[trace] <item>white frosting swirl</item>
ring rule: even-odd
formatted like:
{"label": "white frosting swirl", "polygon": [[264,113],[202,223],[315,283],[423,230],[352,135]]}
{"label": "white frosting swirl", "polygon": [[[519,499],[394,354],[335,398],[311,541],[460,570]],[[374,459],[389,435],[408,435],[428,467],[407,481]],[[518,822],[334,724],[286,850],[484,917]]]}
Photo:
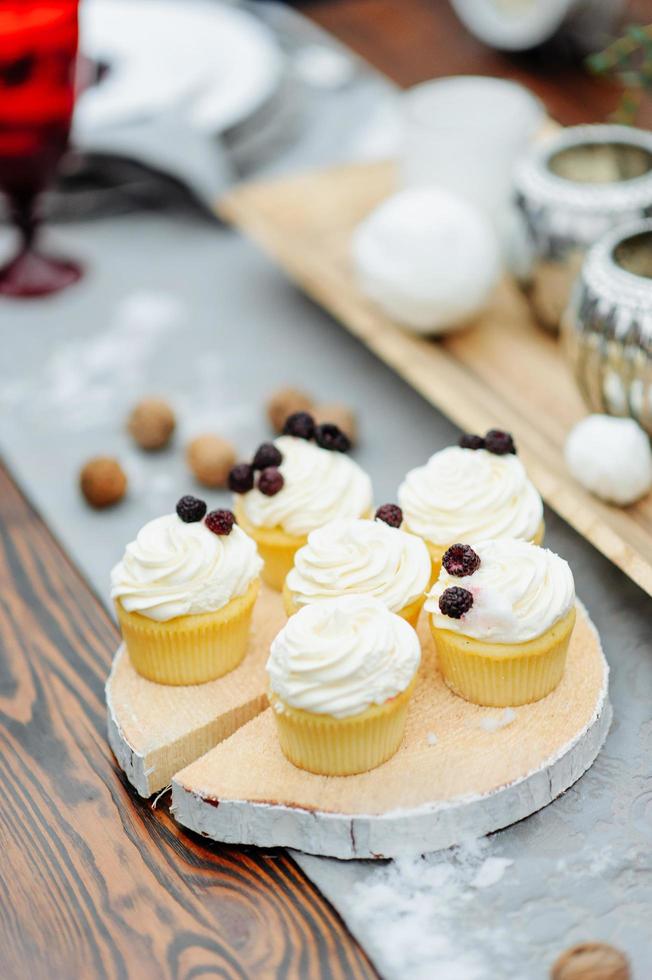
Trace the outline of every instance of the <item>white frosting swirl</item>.
{"label": "white frosting swirl", "polygon": [[399,503],[403,511],[407,528],[435,545],[445,546],[456,542],[506,537],[530,540],[534,538],[543,518],[543,508],[540,496],[528,478],[520,460],[514,454],[498,455],[487,451],[450,447],[433,454],[425,466],[414,469],[408,473],[398,492]]}
{"label": "white frosting swirl", "polygon": [[420,646],[416,633],[405,620],[388,611],[379,600],[366,596],[350,595],[305,606],[289,620],[273,642],[267,665],[271,690],[287,704],[310,712],[342,718],[358,714],[375,704],[379,705],[405,691],[416,672],[420,662]]}
{"label": "white frosting swirl", "polygon": [[428,586],[431,570],[431,560],[425,544],[420,538],[388,525],[380,520],[347,519],[339,518],[310,533],[307,544],[295,554],[294,565],[287,578],[287,584],[295,603],[301,605],[347,594],[363,594],[377,597],[391,612],[397,612],[423,595]]}
{"label": "white frosting swirl", "polygon": [[[436,627],[488,642],[509,644],[526,642],[541,635],[566,615],[574,604],[575,596],[573,575],[566,561],[550,551],[521,540],[499,539],[472,544],[473,549],[480,558],[480,566],[473,574],[462,577],[452,576],[443,568],[426,601],[425,607],[432,615]],[[473,606],[459,620],[440,613],[438,602],[443,590],[455,586],[464,588],[473,594]]]}
{"label": "white frosting swirl", "polygon": [[283,435],[274,441],[283,458],[279,468],[285,481],[281,490],[274,496],[266,496],[255,488],[240,498],[245,517],[256,527],[280,527],[290,534],[302,536],[336,517],[360,517],[372,508],[372,492],[370,478],[354,461],[344,454],[324,449],[303,439]]}
{"label": "white frosting swirl", "polygon": [[135,541],[128,544],[123,558],[113,569],[111,575],[111,594],[127,612],[136,612],[160,623],[184,615],[198,614],[219,610],[233,598],[244,594],[262,567],[255,543],[237,524],[228,535],[218,535],[210,531],[203,522],[184,523],[176,514],[168,514],[148,522],[139,532]]}

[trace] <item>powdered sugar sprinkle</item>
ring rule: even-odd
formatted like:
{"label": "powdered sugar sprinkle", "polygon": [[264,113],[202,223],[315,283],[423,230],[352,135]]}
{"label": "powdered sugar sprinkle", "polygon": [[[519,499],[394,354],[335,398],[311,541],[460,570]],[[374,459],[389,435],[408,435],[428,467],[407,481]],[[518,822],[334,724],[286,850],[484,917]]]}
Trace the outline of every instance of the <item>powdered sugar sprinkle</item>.
{"label": "powdered sugar sprinkle", "polygon": [[512,723],[516,718],[516,713],[514,709],[507,707],[497,715],[484,716],[478,721],[479,726],[489,732],[494,732]]}
{"label": "powdered sugar sprinkle", "polygon": [[[472,840],[452,849],[415,858],[402,858],[375,869],[372,874],[355,884],[346,902],[345,915],[354,928],[374,920],[373,935],[365,938],[371,956],[385,967],[388,976],[408,977],[412,980],[430,980],[436,976],[446,980],[490,980],[486,961],[478,951],[459,941],[451,925],[469,904],[476,889],[489,889],[501,880],[513,862],[508,858],[487,854],[491,843],[485,838]],[[495,949],[509,942],[506,928],[495,923],[487,940]],[[478,933],[487,928],[478,924]]]}

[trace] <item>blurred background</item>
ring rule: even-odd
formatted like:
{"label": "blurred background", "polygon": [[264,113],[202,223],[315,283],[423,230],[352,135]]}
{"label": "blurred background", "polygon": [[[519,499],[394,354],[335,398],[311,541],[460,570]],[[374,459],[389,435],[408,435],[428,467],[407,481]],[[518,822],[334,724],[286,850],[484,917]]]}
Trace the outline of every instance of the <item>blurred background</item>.
{"label": "blurred background", "polygon": [[[371,65],[404,89],[431,78],[467,74],[495,76],[520,82],[543,101],[550,116],[565,125],[602,121],[626,114],[647,127],[652,111],[643,96],[649,80],[649,37],[626,43],[627,63],[606,66],[599,72],[604,84],[595,86],[596,70],[587,55],[603,50],[626,26],[644,27],[652,15],[646,0],[413,0],[399,4],[377,0],[307,0],[289,5],[272,2],[228,2],[213,0],[82,0],[79,13],[80,37],[76,74],[76,103],[69,151],[56,170],[58,193],[49,195],[41,207],[54,218],[78,218],[129,209],[194,206],[210,211],[216,194],[233,180],[297,165],[326,164],[341,150],[393,151],[390,119],[376,118],[368,109],[379,102],[377,93],[365,103],[364,82],[371,86]],[[42,94],[53,74],[33,72],[50,57],[72,58],[73,33],[65,37],[65,18],[75,18],[78,3],[13,0],[3,5],[3,102],[7,125],[21,123],[20,113],[28,112],[29,92]],[[53,183],[57,138],[52,126],[43,141],[42,183]],[[345,107],[350,123],[338,112],[341,129],[334,140],[327,128],[329,102]],[[639,72],[625,109],[619,78]],[[46,9],[63,34],[39,25],[37,11]],[[73,105],[64,102],[57,108],[60,130]],[[25,20],[31,7],[35,11],[32,25]],[[310,127],[318,115],[322,125]],[[34,126],[47,120],[32,118]]]}
{"label": "blurred background", "polygon": [[[157,513],[198,477],[187,459],[193,439],[209,435],[215,452],[244,457],[268,429],[265,402],[290,387],[358,430],[359,452],[384,497],[391,499],[401,474],[435,448],[423,436],[433,416],[419,397],[291,285],[277,267],[222,220],[235,188],[346,164],[381,167],[355,191],[316,190],[332,225],[308,228],[313,219],[288,189],[283,200],[260,197],[247,210],[246,230],[277,228],[278,243],[301,232],[320,254],[338,242],[334,271],[356,290],[356,305],[411,335],[445,336],[461,328],[523,316],[497,285],[516,280],[543,335],[555,337],[587,247],[620,222],[652,215],[652,144],[651,140],[652,12],[643,0],[319,0],[296,3],[200,0],[6,0],[0,7],[0,319],[0,448],[10,466],[99,589],[129,529]],[[590,409],[633,417],[652,428],[650,333],[628,330],[628,349],[592,337],[573,354],[579,392]],[[130,412],[152,397],[175,422],[174,452],[144,452],[129,428]],[[100,535],[95,512],[83,506],[76,481],[82,465],[97,458],[109,459],[120,495],[91,505],[125,503],[106,510]],[[395,438],[396,466],[387,468],[366,421],[379,413]],[[651,246],[645,237],[623,252],[630,266],[644,269]],[[558,399],[569,406],[555,439],[578,413],[572,397]],[[224,495],[224,465],[218,472],[209,490]],[[591,323],[602,339],[612,329]]]}

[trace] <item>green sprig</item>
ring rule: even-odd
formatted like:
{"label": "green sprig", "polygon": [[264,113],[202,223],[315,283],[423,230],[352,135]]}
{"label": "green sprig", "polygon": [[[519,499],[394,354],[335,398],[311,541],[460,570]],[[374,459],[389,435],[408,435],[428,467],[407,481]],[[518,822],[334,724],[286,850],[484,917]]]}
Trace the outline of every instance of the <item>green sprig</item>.
{"label": "green sprig", "polygon": [[614,78],[624,87],[620,103],[612,117],[619,122],[631,125],[635,122],[644,93],[652,90],[652,24],[646,26],[631,24],[626,27],[622,35],[602,51],[590,55],[586,60],[587,67],[593,74]]}

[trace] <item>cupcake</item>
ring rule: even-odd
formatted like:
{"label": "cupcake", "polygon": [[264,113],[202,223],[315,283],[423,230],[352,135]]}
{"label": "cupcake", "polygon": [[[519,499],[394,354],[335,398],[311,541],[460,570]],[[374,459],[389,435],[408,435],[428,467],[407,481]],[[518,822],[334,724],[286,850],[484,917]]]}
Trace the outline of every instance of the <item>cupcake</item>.
{"label": "cupcake", "polygon": [[127,547],[124,556],[111,572],[111,593],[127,650],[136,671],[147,679],[163,684],[183,685],[203,683],[224,675],[240,663],[246,653],[252,610],[259,590],[259,575],[262,565],[255,543],[234,521],[232,511],[216,510],[206,515],[206,503],[191,496],[178,501],[176,513],[165,515],[147,523]]}
{"label": "cupcake", "polygon": [[335,426],[328,424],[317,426],[307,413],[296,413],[287,420],[284,435],[259,447],[251,464],[240,464],[231,471],[229,485],[236,494],[235,510],[238,523],[255,540],[264,563],[262,578],[272,587],[280,591],[298,549],[305,545],[310,532],[337,517],[354,518],[370,515],[372,507],[372,489],[368,475],[346,455],[350,440]]}
{"label": "cupcake", "polygon": [[506,538],[467,545],[455,543],[443,556],[441,572],[425,603],[437,650],[438,666],[447,684],[455,693],[476,704],[502,707],[533,702],[545,697],[558,685],[563,674],[568,647],[575,621],[575,597],[573,576],[567,563],[552,552],[524,541]]}
{"label": "cupcake", "polygon": [[453,542],[486,540],[509,537],[540,544],[543,539],[543,505],[539,494],[528,478],[509,433],[492,430],[484,437],[469,435],[462,436],[459,446],[449,447],[433,455],[424,466],[411,470],[399,488],[398,497],[405,519],[405,529],[423,538],[431,554],[434,574],[438,574],[443,553]]}
{"label": "cupcake", "polygon": [[286,612],[291,615],[310,603],[321,602],[344,595],[359,594],[377,598],[389,611],[400,615],[415,627],[430,583],[431,563],[427,547],[421,539],[400,529],[402,517],[399,507],[389,504],[378,509],[375,520],[352,518],[338,518],[309,534],[307,544],[296,553],[293,566],[282,589]]}
{"label": "cupcake", "polygon": [[290,619],[272,643],[268,665],[270,702],[275,716],[281,748],[286,757],[297,767],[322,775],[347,775],[368,771],[390,758],[397,750],[402,740],[410,697],[414,688],[420,659],[420,645],[415,631],[404,619],[390,612],[380,601],[369,596],[348,595],[305,606]]}

